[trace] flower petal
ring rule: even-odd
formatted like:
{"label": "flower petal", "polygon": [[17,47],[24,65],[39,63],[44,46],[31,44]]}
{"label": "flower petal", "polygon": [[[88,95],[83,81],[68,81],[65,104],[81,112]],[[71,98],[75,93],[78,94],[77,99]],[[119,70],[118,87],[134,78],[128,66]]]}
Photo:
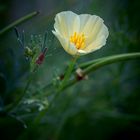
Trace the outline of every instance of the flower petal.
{"label": "flower petal", "polygon": [[93,30],[93,26],[95,25],[97,18],[97,16],[95,15],[85,14],[81,14],[80,16],[79,14],[80,20],[80,32],[82,32],[86,34],[88,36],[91,32]]}
{"label": "flower petal", "polygon": [[79,32],[80,26],[80,19],[78,15],[70,11],[63,11],[65,12],[58,13],[55,18],[55,22],[54,27],[56,31],[60,33],[63,37],[68,38],[75,32]]}
{"label": "flower petal", "polygon": [[68,41],[69,40],[65,38],[58,33],[59,32],[52,31],[55,36],[57,37],[65,51],[70,54],[72,55],[76,55],[77,53],[77,49],[74,44],[73,44]]}
{"label": "flower petal", "polygon": [[[106,40],[109,34],[108,29],[105,25],[103,19],[98,16],[95,15],[85,14],[78,15],[70,11],[63,11],[65,12],[58,13],[55,18],[55,23],[54,25],[55,31],[53,31],[53,32],[58,39],[65,50],[67,52],[72,55],[82,55],[87,54],[96,50],[100,48],[106,44]],[[74,43],[71,43],[70,37],[73,36],[73,35],[75,32],[80,35],[84,35],[84,47],[82,47],[78,49],[77,48],[75,45],[76,44],[78,39],[79,39],[79,43],[81,41],[80,39],[75,37],[75,41],[71,41]]]}
{"label": "flower petal", "polygon": [[73,55],[73,56],[78,54],[78,50],[77,49],[73,43],[71,43],[70,42],[69,47],[67,52],[72,55]]}
{"label": "flower petal", "polygon": [[55,36],[57,37],[63,48],[67,51],[68,49],[68,43],[69,45],[68,41],[69,40],[67,40],[58,33],[59,32],[52,31]]}
{"label": "flower petal", "polygon": [[96,35],[96,39],[93,39],[93,40],[84,50],[89,52],[90,50],[91,52],[96,50],[102,47],[106,44],[106,40],[109,34],[108,28],[103,24],[102,27],[101,27]]}
{"label": "flower petal", "polygon": [[103,36],[97,37],[99,38],[95,40],[97,41],[93,41],[89,46],[84,49],[84,51],[88,51],[86,52],[90,53],[101,48],[102,47],[106,44],[106,36],[102,35]]}
{"label": "flower petal", "polygon": [[95,15],[83,14],[81,15],[80,16],[80,21],[81,25],[80,27],[80,31],[85,33],[86,35],[86,39],[87,37],[86,41],[86,45],[88,45],[95,40],[96,40],[96,39],[98,35],[103,28],[104,31],[104,27],[102,26],[105,26],[103,22],[104,22],[103,19],[98,16]]}
{"label": "flower petal", "polygon": [[87,52],[83,50],[78,50],[78,54],[76,55],[83,55],[87,54]]}
{"label": "flower petal", "polygon": [[102,35],[104,35],[106,39],[107,37],[108,39],[109,32],[107,26],[104,24],[103,24],[98,34],[97,35],[96,39],[100,37]]}

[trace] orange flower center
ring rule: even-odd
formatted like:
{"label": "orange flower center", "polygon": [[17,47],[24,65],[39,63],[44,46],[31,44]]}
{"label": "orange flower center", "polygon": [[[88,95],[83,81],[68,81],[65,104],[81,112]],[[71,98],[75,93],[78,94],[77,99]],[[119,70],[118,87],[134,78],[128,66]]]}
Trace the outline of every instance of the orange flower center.
{"label": "orange flower center", "polygon": [[79,49],[83,49],[85,46],[85,35],[83,34],[79,34],[75,32],[74,33],[71,37],[70,35],[70,42],[75,44],[76,48]]}

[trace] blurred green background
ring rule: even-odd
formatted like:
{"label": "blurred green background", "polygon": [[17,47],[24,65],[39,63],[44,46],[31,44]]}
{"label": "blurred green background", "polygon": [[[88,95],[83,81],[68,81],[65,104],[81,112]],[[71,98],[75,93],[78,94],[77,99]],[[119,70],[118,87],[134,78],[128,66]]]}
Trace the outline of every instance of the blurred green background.
{"label": "blurred green background", "polygon": [[[89,80],[80,82],[64,91],[54,102],[53,106],[46,113],[38,124],[33,124],[32,120],[38,115],[38,111],[32,111],[28,105],[23,105],[17,110],[13,116],[10,115],[6,112],[2,112],[2,108],[10,103],[14,102],[15,98],[23,91],[29,75],[29,64],[26,60],[23,54],[23,50],[19,46],[16,36],[13,30],[0,37],[0,140],[24,140],[28,139],[43,140],[85,140],[89,139],[94,140],[140,140],[140,60],[135,60],[109,65],[100,69],[89,75]],[[1,29],[15,20],[33,11],[40,11],[40,15],[39,15],[17,27],[25,32],[26,42],[29,42],[31,34],[44,34],[45,31],[48,31],[49,35],[47,39],[50,42],[48,54],[44,63],[34,77],[32,84],[29,89],[27,98],[32,98],[32,92],[37,90],[51,82],[54,77],[55,72],[62,74],[71,57],[62,48],[57,39],[51,34],[51,30],[53,30],[54,18],[56,13],[67,10],[70,10],[77,13],[77,14],[86,13],[98,15],[104,19],[105,23],[109,29],[110,34],[106,46],[95,52],[82,57],[77,61],[80,63],[100,57],[123,53],[138,52],[140,51],[140,21],[139,10],[140,4],[139,0],[130,1],[132,0],[26,0],[22,1],[16,0],[1,0],[0,5],[0,29]],[[37,98],[39,98],[41,104],[44,98],[48,98],[47,91],[44,93],[38,93]]]}

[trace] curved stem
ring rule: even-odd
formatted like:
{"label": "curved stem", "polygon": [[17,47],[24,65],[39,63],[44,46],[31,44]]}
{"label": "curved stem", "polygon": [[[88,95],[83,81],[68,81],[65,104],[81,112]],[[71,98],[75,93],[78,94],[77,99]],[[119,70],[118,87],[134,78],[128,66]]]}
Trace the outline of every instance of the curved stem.
{"label": "curved stem", "polygon": [[99,61],[90,65],[86,68],[85,68],[83,72],[85,73],[83,74],[87,74],[91,72],[92,71],[94,71],[99,68],[109,64],[118,62],[123,61],[134,59],[140,58],[140,53],[139,52],[137,53],[130,53],[115,55],[103,58]]}
{"label": "curved stem", "polygon": [[17,20],[12,23],[1,30],[0,31],[0,36],[7,32],[14,27],[26,21],[39,14],[39,13],[40,12],[36,11],[34,12],[33,12],[25,16],[24,16]]}
{"label": "curved stem", "polygon": [[[88,74],[89,74],[89,73],[94,71],[108,64],[115,63],[120,61],[124,61],[129,60],[140,58],[140,53],[130,53],[126,54],[122,54],[111,56],[106,57],[97,59],[98,60],[94,60],[86,63],[81,64],[81,66],[87,67],[83,70],[84,74]],[[64,90],[69,87],[77,83],[78,82],[76,78],[75,78],[68,83],[69,84],[64,84],[63,88],[55,94],[53,99],[50,104],[49,107],[51,106],[55,98],[60,94],[57,94],[61,92],[60,91]],[[34,124],[38,124],[40,120],[42,117],[43,116],[45,115],[48,110],[48,108],[44,110],[43,110],[35,119],[33,123]],[[72,62],[71,66],[69,67],[71,67],[73,63],[73,67],[74,66],[74,62],[76,61]],[[42,90],[47,89],[45,88],[49,86],[47,86],[42,89]],[[72,73],[72,68],[67,68],[71,70]]]}
{"label": "curved stem", "polygon": [[[121,54],[110,56],[105,57],[89,61],[85,63],[83,63],[79,65],[81,69],[82,67],[84,74],[89,74],[89,73],[94,71],[97,70],[97,69],[109,64],[114,63],[121,61],[133,60],[134,59],[140,58],[140,52],[136,53],[131,53]],[[76,78],[68,82],[68,84],[67,84],[63,87],[63,91],[64,90],[69,87],[70,87],[76,83],[78,82]],[[45,86],[41,89],[40,90],[46,91],[48,87],[50,87],[54,85],[51,83]]]}
{"label": "curved stem", "polygon": [[[83,68],[83,73],[86,74],[88,74],[106,65],[118,62],[123,61],[131,60],[140,58],[140,52],[136,53],[130,53],[115,55],[101,58],[97,59],[99,61],[95,62],[97,60],[93,60],[89,62],[81,64],[81,66],[84,66],[84,68],[87,64],[88,68],[87,66],[84,70]],[[73,85],[78,82],[76,78],[72,80],[62,89],[65,89]]]}
{"label": "curved stem", "polygon": [[107,57],[101,57],[103,58],[99,58],[97,59],[91,60],[87,62],[80,64],[79,65],[80,68],[83,69],[91,65],[92,64],[96,63],[104,59],[109,58]]}

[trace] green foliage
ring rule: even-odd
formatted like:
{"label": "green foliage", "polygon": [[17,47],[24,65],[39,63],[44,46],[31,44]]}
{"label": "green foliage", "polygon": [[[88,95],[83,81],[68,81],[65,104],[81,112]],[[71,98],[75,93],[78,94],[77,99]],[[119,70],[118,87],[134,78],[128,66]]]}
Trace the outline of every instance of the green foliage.
{"label": "green foliage", "polygon": [[[1,33],[0,44],[1,48],[0,49],[0,134],[2,139],[25,140],[25,139],[50,140],[52,139],[57,140],[82,140],[86,139],[105,140],[126,139],[134,140],[139,137],[140,129],[140,105],[139,103],[140,97],[139,93],[140,89],[139,85],[140,81],[140,61],[137,59],[130,61],[113,64],[103,67],[102,66],[108,63],[112,63],[119,60],[113,55],[122,54],[120,60],[130,54],[132,58],[138,58],[140,49],[139,48],[140,43],[139,38],[140,29],[139,25],[140,21],[139,16],[139,1],[137,0],[133,2],[129,0],[119,1],[121,0],[103,0],[105,1],[97,0],[91,1],[75,0],[71,1],[67,0],[63,0],[55,1],[40,1],[39,3],[42,8],[42,15],[28,21],[28,22],[17,28],[25,29],[25,32],[17,33],[17,39],[15,33],[11,32],[5,34]],[[52,37],[51,31],[53,28],[54,18],[55,14],[68,9],[78,13],[85,13],[96,14],[102,17],[109,28],[110,35],[105,47],[98,51],[78,59],[77,63],[68,70],[67,64],[71,58],[61,48],[59,43],[56,39]],[[75,71],[80,66],[87,75],[88,73],[89,80],[82,80],[77,82]],[[28,4],[33,10],[36,6],[34,1],[20,3],[19,6],[23,12]],[[20,17],[20,11],[17,7],[11,8],[10,11],[11,15],[15,13]],[[42,52],[44,52],[46,56],[42,64],[36,62],[39,58]],[[9,2],[5,1],[0,7],[0,11],[7,7]],[[11,30],[16,24],[15,23],[7,27],[4,33]],[[62,81],[65,74],[68,75],[66,78],[67,83]],[[56,90],[60,88],[63,89],[57,97],[59,91]],[[45,30],[49,31],[49,34],[46,36]],[[48,49],[45,53],[43,48],[47,47]],[[72,71],[72,77],[69,76]],[[6,22],[2,21],[1,25]],[[11,3],[15,4],[15,0]],[[46,7],[52,5],[49,12],[50,7]],[[46,8],[43,9],[43,4]],[[31,11],[26,11],[24,14]],[[100,68],[95,71],[95,68]],[[74,78],[74,81],[69,81]],[[6,18],[9,19],[8,15]],[[18,24],[23,22],[18,22]],[[130,59],[130,55],[129,58],[124,59]]]}

